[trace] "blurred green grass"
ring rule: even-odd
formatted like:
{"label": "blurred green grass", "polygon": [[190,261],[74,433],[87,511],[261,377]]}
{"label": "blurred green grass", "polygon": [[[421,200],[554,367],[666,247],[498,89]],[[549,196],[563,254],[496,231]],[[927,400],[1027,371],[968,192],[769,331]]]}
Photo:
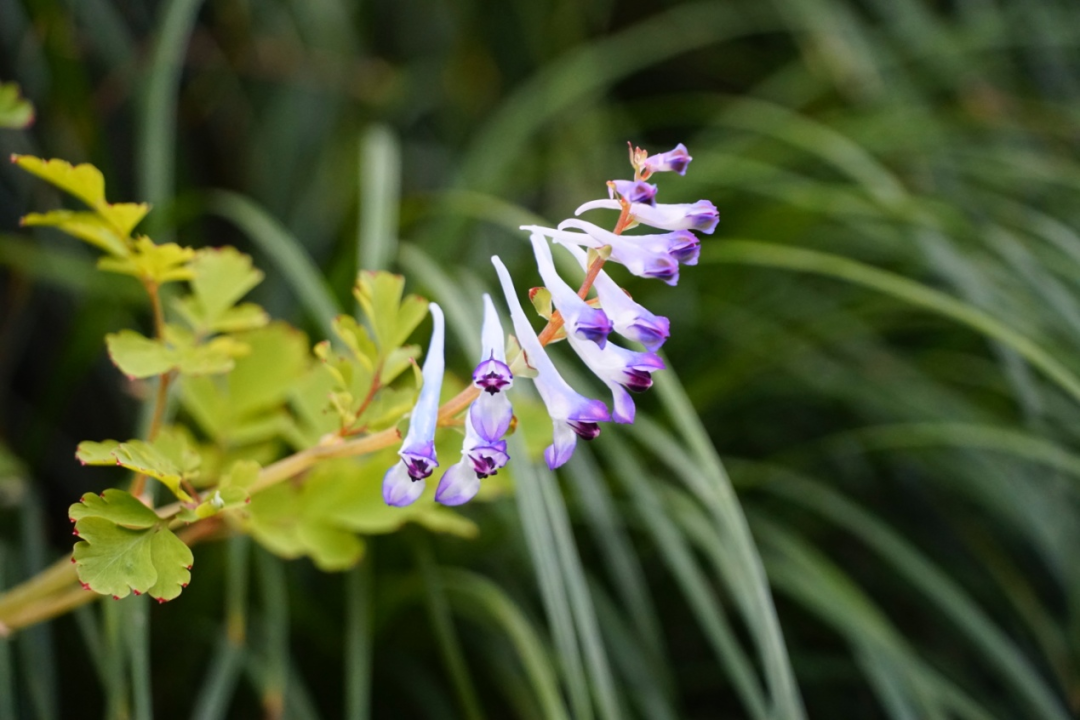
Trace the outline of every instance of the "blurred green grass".
{"label": "blurred green grass", "polygon": [[[370,561],[355,574],[331,577],[232,542],[199,548],[200,574],[181,602],[148,612],[135,601],[103,605],[0,642],[0,717],[60,718],[91,707],[113,717],[250,717],[279,706],[287,717],[785,718],[808,717],[1065,718],[1080,712],[1080,570],[1076,482],[1080,327],[1080,7],[1067,0],[791,0],[660,4],[299,0],[125,1],[0,0],[0,78],[18,80],[38,111],[31,131],[0,131],[0,150],[92,161],[106,172],[115,199],[152,199],[156,231],[195,245],[238,244],[268,272],[257,301],[322,338],[329,307],[348,307],[356,265],[396,267],[445,307],[467,357],[470,297],[492,284],[486,258],[498,251],[523,277],[533,277],[516,224],[530,213],[556,222],[625,172],[624,141],[658,151],[683,141],[696,157],[686,178],[662,179],[665,201],[714,200],[723,221],[677,289],[629,281],[636,299],[673,320],[669,365],[633,429],[609,429],[559,477],[524,468],[517,498],[466,510],[483,530],[476,541],[424,537],[414,530],[375,540]],[[66,504],[96,481],[71,458],[78,439],[130,434],[139,413],[104,356],[103,333],[148,321],[137,295],[118,295],[91,274],[88,253],[48,233],[15,239],[17,216],[50,203],[43,190],[4,166],[0,183],[0,439],[20,460],[30,493],[0,512],[0,583],[10,585],[66,548]]]}

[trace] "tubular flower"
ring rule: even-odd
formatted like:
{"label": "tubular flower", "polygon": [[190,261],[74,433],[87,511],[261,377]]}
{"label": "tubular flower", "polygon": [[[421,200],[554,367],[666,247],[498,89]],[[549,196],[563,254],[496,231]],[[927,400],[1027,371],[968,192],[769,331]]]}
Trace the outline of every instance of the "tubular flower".
{"label": "tubular flower", "polygon": [[629,424],[634,422],[636,408],[632,399],[627,391],[643,392],[652,386],[651,373],[666,367],[661,358],[652,352],[637,352],[609,343],[602,349],[588,343],[584,343],[574,338],[568,338],[573,349],[594,374],[607,385],[612,392],[614,402],[612,416],[616,423]]}
{"label": "tubular flower", "polygon": [[554,266],[547,242],[540,233],[532,233],[531,238],[539,273],[551,295],[553,303],[564,319],[568,334],[580,339],[594,342],[598,347],[603,348],[606,342],[606,338],[613,328],[611,321],[603,310],[591,307],[558,274]]}
{"label": "tubular flower", "polygon": [[657,186],[652,184],[637,180],[617,180],[608,182],[609,192],[609,197],[614,198],[615,193],[626,201],[632,203],[641,203],[655,205],[655,196],[657,192]]}
{"label": "tubular flower", "polygon": [[470,406],[465,419],[466,435],[460,461],[446,471],[440,481],[435,494],[436,501],[446,505],[458,505],[470,501],[480,489],[479,480],[493,474],[506,465],[509,459],[502,436],[506,433],[512,420],[512,408],[505,392],[512,385],[513,376],[505,362],[505,336],[495,308],[489,295],[483,294],[484,312],[481,361],[473,372],[473,385],[482,391]]}
{"label": "tubular flower", "polygon": [[[550,237],[559,244],[582,246],[598,249],[607,246],[611,248],[610,260],[622,264],[633,274],[640,277],[660,279],[670,285],[676,285],[679,277],[679,261],[673,251],[683,252],[697,240],[691,233],[679,235],[674,234],[630,236],[618,235],[583,220],[569,219],[562,222],[556,230],[532,226],[524,228]],[[585,232],[569,232],[567,228],[581,229]]]}
{"label": "tubular flower", "polygon": [[512,386],[513,376],[505,361],[505,338],[499,318],[490,296],[485,293],[483,297],[484,307],[484,319],[482,329],[482,358],[473,373],[473,383],[482,393],[470,406],[468,416],[479,437],[488,443],[497,442],[507,431],[512,419],[512,408],[505,391]]}
{"label": "tubular flower", "polygon": [[409,505],[421,495],[425,487],[424,478],[428,477],[439,464],[436,457],[434,438],[437,425],[439,399],[444,371],[444,346],[445,326],[443,313],[437,303],[431,303],[429,307],[433,321],[433,329],[427,355],[422,370],[422,387],[411,414],[409,428],[399,453],[401,461],[390,468],[384,476],[383,487],[384,500],[390,505],[399,506]]}
{"label": "tubular flower", "polygon": [[550,469],[555,469],[568,461],[574,451],[577,436],[590,441],[599,434],[600,428],[596,423],[610,421],[610,415],[604,403],[584,397],[572,389],[560,375],[544,350],[519,301],[513,283],[507,270],[496,255],[492,260],[498,274],[518,339],[528,362],[538,372],[534,382],[553,422],[553,444],[544,450],[545,459]]}
{"label": "tubular flower", "polygon": [[[601,305],[612,322],[615,331],[624,337],[641,343],[651,351],[655,351],[661,347],[669,336],[670,326],[668,318],[655,315],[635,301],[606,274],[602,269],[596,276],[593,287],[596,291]],[[588,270],[587,254],[576,245],[563,245],[573,255],[584,270]]]}
{"label": "tubular flower", "polygon": [[[631,215],[637,222],[654,228],[666,230],[695,230],[708,234],[712,234],[719,221],[719,214],[715,206],[709,200],[700,200],[691,204],[651,204],[633,203],[630,211]],[[592,209],[621,209],[620,201],[612,199],[606,200],[601,199],[588,202],[575,209],[575,216]]]}
{"label": "tubular flower", "polygon": [[642,168],[648,175],[655,172],[672,171],[680,175],[685,175],[687,167],[692,159],[684,145],[680,143],[673,150],[655,155],[646,157],[642,163]]}

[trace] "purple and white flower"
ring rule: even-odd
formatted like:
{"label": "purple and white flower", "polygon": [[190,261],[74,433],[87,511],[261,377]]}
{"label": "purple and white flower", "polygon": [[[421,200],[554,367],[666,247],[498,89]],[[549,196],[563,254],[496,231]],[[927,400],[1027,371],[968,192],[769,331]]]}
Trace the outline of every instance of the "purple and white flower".
{"label": "purple and white flower", "polygon": [[435,496],[436,501],[447,506],[455,506],[463,504],[473,499],[480,489],[480,479],[463,456],[462,460],[448,468],[442,477],[436,491]]}
{"label": "purple and white flower", "polygon": [[[706,199],[688,204],[665,204],[659,203],[654,205],[639,203],[632,204],[630,214],[637,222],[654,228],[673,231],[680,230],[695,230],[708,234],[712,234],[719,221],[719,214],[714,204]],[[588,202],[575,209],[575,216],[594,209],[609,209],[620,210],[621,206],[618,200],[611,199],[605,200],[601,199]]]}
{"label": "purple and white flower", "polygon": [[687,167],[692,159],[684,145],[680,143],[673,150],[647,157],[642,164],[642,168],[649,174],[656,172],[673,171],[680,175],[685,175]]}
{"label": "purple and white flower", "polygon": [[629,424],[634,422],[636,408],[628,390],[635,392],[643,392],[653,385],[651,373],[666,367],[662,359],[653,352],[637,352],[609,343],[602,349],[574,338],[567,338],[573,349],[594,374],[607,385],[612,392],[614,401],[612,417],[616,423]]}
{"label": "purple and white flower", "polygon": [[469,501],[479,490],[481,479],[494,474],[509,462],[505,441],[500,438],[508,431],[513,416],[511,404],[504,391],[512,385],[513,376],[505,361],[505,337],[497,312],[489,295],[483,294],[484,312],[481,361],[473,372],[473,383],[481,392],[470,406],[465,419],[466,432],[461,460],[446,471],[440,481],[435,494],[436,501],[446,505],[459,505]]}
{"label": "purple and white flower", "polygon": [[563,317],[567,333],[582,340],[591,341],[602,348],[606,342],[607,335],[612,331],[613,325],[604,311],[591,306],[578,296],[577,292],[561,279],[554,266],[546,239],[539,233],[533,232],[531,239],[539,272],[547,288],[551,294],[553,304]]}
{"label": "purple and white flower", "polygon": [[571,388],[561,376],[546,353],[520,304],[510,275],[499,258],[494,256],[492,262],[496,269],[511,315],[517,337],[529,365],[538,371],[534,383],[553,421],[553,443],[544,452],[546,462],[551,469],[555,469],[569,460],[576,445],[576,437],[590,440],[596,437],[600,430],[596,423],[610,421],[610,415],[604,402],[584,397]]}
{"label": "purple and white flower", "polygon": [[657,189],[656,185],[637,180],[617,180],[608,182],[609,192],[609,197],[613,199],[616,193],[626,201],[632,203],[638,203],[654,205]]}
{"label": "purple and white flower", "polygon": [[[651,351],[655,351],[661,347],[669,336],[670,326],[668,318],[655,315],[632,299],[605,271],[601,270],[597,275],[593,285],[602,308],[611,320],[616,332],[624,337],[641,343]],[[573,255],[584,270],[588,271],[588,257],[585,251],[575,245],[564,244],[563,247]]]}
{"label": "purple and white flower", "polygon": [[[679,277],[679,264],[678,255],[684,255],[698,242],[696,237],[689,232],[631,236],[619,235],[583,220],[569,219],[561,222],[557,230],[535,226],[528,226],[522,228],[550,237],[556,242],[565,245],[575,245],[598,249],[608,245],[611,249],[610,260],[622,264],[634,275],[647,278],[658,278],[670,285],[676,285]],[[569,232],[566,228],[575,228],[585,232]]]}
{"label": "purple and white flower", "polygon": [[411,414],[409,428],[398,454],[402,460],[388,470],[383,481],[383,496],[387,504],[400,507],[408,505],[418,499],[425,487],[424,481],[438,465],[434,441],[438,418],[439,400],[444,372],[444,353],[445,323],[441,308],[434,302],[429,307],[433,321],[433,328],[427,355],[422,370],[422,387]]}

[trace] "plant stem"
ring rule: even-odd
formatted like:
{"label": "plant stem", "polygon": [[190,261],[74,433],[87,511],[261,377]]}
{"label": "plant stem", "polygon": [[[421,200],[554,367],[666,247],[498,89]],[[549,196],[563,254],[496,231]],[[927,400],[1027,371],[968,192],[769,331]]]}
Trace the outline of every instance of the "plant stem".
{"label": "plant stem", "polygon": [[[159,376],[152,419],[147,435],[147,440],[151,442],[156,438],[164,421],[164,416],[167,404],[169,388],[172,377],[171,371],[167,371]],[[155,336],[158,341],[163,341],[165,336],[165,321],[158,284],[150,280],[144,280],[143,284],[150,299],[154,318]],[[146,475],[139,472],[133,479],[130,490],[131,494],[147,503],[148,498],[142,498],[145,489]]]}

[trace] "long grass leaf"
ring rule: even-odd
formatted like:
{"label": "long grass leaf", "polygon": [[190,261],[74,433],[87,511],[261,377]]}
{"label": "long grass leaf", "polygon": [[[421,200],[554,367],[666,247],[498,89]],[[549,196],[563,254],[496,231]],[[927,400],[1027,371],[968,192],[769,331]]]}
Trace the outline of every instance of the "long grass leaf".
{"label": "long grass leaf", "polygon": [[388,268],[396,253],[401,176],[401,164],[399,143],[393,131],[385,125],[373,125],[365,131],[360,140],[360,147],[358,160],[360,217],[358,235],[358,267],[369,270],[380,270]]}
{"label": "long grass leaf", "polygon": [[769,243],[749,240],[726,240],[722,246],[715,246],[702,252],[701,262],[748,264],[830,276],[870,288],[947,317],[1001,342],[1017,352],[1080,403],[1080,380],[1074,372],[1033,341],[981,310],[941,292],[904,277],[843,257],[806,249],[785,247]]}
{"label": "long grass leaf", "polygon": [[441,578],[451,600],[456,602],[460,613],[489,618],[501,626],[513,644],[531,681],[544,717],[550,720],[570,720],[559,691],[557,675],[547,651],[536,630],[519,607],[496,584],[484,577],[465,571],[442,569]]}
{"label": "long grass leaf", "polygon": [[622,713],[618,699],[618,695],[592,601],[574,539],[566,507],[554,474],[544,468],[534,467],[534,473],[542,478],[538,486],[550,525],[551,533],[559,558],[559,566],[562,570],[568,597],[580,640],[593,696],[600,715],[608,720],[616,720]]}
{"label": "long grass leaf", "polygon": [[438,570],[427,538],[422,536],[418,540],[415,548],[421,575],[425,584],[424,596],[440,652],[447,670],[451,678],[460,703],[463,716],[472,720],[480,720],[484,717],[470,672],[438,577]]}
{"label": "long grass leaf", "polygon": [[[801,718],[805,714],[764,569],[740,504],[720,459],[690,401],[674,373],[660,375],[656,385],[659,396],[680,435],[684,438],[693,456],[689,463],[674,441],[666,441],[667,460],[707,509],[731,546],[735,576],[729,579],[729,586],[736,597],[745,594],[746,599],[741,605],[748,626],[757,643],[771,697],[780,718]],[[660,443],[655,440],[660,431],[653,423],[651,429],[638,422],[632,429],[646,447],[655,449]]]}
{"label": "long grass leaf", "polygon": [[719,660],[724,667],[747,713],[756,720],[763,720],[770,717],[764,694],[754,668],[732,631],[721,604],[716,602],[714,593],[695,561],[685,539],[668,516],[649,478],[642,473],[643,465],[631,448],[617,436],[608,434],[605,438],[604,452],[616,476],[630,493],[643,523],[648,529]]}
{"label": "long grass leaf", "polygon": [[[176,125],[178,98],[184,56],[202,0],[170,0],[163,5],[157,40],[151,58],[142,106],[136,156],[138,168],[139,194],[142,199],[160,207],[172,201],[175,187]],[[157,232],[158,238],[167,239],[168,233]],[[160,223],[155,215],[149,222]]]}
{"label": "long grass leaf", "polygon": [[985,660],[996,665],[1002,681],[1012,685],[1039,717],[1062,720],[1068,716],[1058,698],[1018,649],[952,579],[914,549],[903,538],[858,506],[822,485],[785,473],[778,482],[765,484],[766,489],[826,517],[856,535],[886,559],[916,589],[922,593],[959,629],[977,646]]}
{"label": "long grass leaf", "polygon": [[373,655],[373,638],[372,614],[374,574],[372,548],[369,542],[362,563],[346,573],[345,665],[344,672],[346,680],[345,697],[345,719],[350,720],[366,720],[370,716],[371,702]]}
{"label": "long grass leaf", "polygon": [[573,615],[562,571],[559,565],[559,551],[551,530],[551,523],[539,484],[552,479],[542,476],[530,461],[520,434],[514,434],[509,438],[510,453],[515,459],[516,502],[528,549],[536,572],[538,583],[559,659],[573,714],[576,719],[588,720],[593,717],[589,688]]}

